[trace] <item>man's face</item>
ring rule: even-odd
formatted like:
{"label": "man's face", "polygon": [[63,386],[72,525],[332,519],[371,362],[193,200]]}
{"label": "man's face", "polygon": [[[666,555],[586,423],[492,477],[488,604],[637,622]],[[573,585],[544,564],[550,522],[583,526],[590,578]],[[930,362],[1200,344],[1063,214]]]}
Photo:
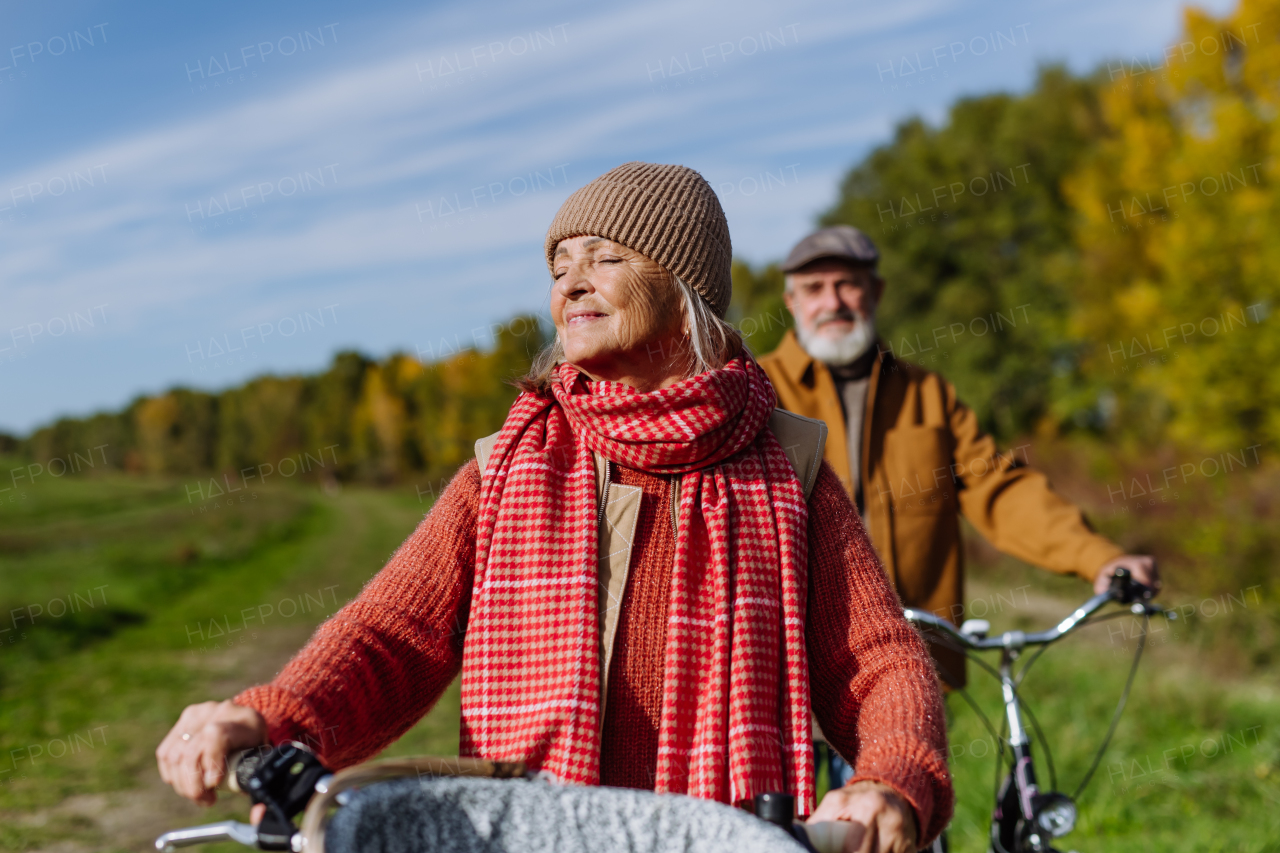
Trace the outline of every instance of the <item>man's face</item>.
{"label": "man's face", "polygon": [[847,263],[835,260],[819,260],[790,275],[791,287],[784,295],[784,300],[803,336],[809,338],[821,337],[838,340],[853,332],[857,319],[872,320],[885,284],[870,267],[855,267]]}

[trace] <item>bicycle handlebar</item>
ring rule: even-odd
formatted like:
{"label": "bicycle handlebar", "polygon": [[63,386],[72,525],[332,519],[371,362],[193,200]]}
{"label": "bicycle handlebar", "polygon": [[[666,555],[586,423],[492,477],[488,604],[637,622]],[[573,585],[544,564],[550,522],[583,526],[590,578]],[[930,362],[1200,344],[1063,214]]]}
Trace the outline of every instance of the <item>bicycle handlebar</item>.
{"label": "bicycle handlebar", "polygon": [[[222,787],[248,795],[256,802],[268,803],[268,814],[258,827],[228,821],[166,833],[156,840],[156,849],[162,851],[219,840],[233,840],[262,849],[301,850],[311,838],[318,853],[323,850],[323,816],[348,788],[406,775],[512,777],[526,776],[523,764],[466,759],[425,758],[383,762],[350,769],[337,774],[330,773],[302,743],[289,743],[274,747],[261,747],[230,754]],[[961,629],[930,612],[908,608],[903,613],[908,620],[947,635],[963,647],[974,650],[1013,649],[1050,644],[1076,629],[1103,606],[1112,601],[1130,605],[1133,614],[1163,614],[1172,620],[1177,615],[1147,601],[1155,591],[1133,581],[1128,570],[1118,568],[1107,591],[1092,597],[1051,629],[1039,632],[1008,631],[995,638],[986,638],[985,630]],[[841,850],[849,825],[840,821],[800,826],[810,847],[822,853]],[[292,816],[306,807],[307,815],[300,832],[292,825]]]}
{"label": "bicycle handlebar", "polygon": [[1162,615],[1174,620],[1177,614],[1147,600],[1155,593],[1152,589],[1134,581],[1127,569],[1116,569],[1110,589],[1090,598],[1052,629],[1030,633],[1017,630],[1004,632],[998,637],[988,638],[981,634],[963,632],[948,621],[930,612],[911,608],[903,609],[906,620],[934,629],[949,636],[966,648],[977,650],[1011,649],[1050,644],[1076,629],[1090,616],[1106,604],[1113,601],[1123,604],[1130,604],[1133,613],[1143,615]]}

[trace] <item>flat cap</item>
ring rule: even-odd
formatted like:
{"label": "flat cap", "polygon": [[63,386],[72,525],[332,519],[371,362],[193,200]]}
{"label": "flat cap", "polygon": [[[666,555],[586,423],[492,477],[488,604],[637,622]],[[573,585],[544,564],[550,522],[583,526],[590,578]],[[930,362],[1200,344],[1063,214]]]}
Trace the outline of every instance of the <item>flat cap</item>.
{"label": "flat cap", "polygon": [[791,273],[816,260],[827,258],[844,260],[854,264],[874,266],[878,263],[879,253],[873,242],[860,230],[848,225],[838,225],[821,229],[807,236],[794,246],[782,266],[784,272]]}

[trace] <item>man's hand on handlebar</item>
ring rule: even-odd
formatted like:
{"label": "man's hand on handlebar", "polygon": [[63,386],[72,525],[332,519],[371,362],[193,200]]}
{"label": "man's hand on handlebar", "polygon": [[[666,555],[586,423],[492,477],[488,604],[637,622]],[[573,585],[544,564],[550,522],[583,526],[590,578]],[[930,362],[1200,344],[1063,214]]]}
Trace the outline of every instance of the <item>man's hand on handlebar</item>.
{"label": "man's hand on handlebar", "polygon": [[1153,595],[1159,591],[1161,585],[1159,571],[1154,557],[1147,555],[1124,555],[1109,562],[1103,566],[1094,582],[1094,589],[1097,594],[1105,593],[1109,589],[1112,577],[1118,568],[1125,568],[1129,570],[1134,581],[1152,589]]}
{"label": "man's hand on handlebar", "polygon": [[216,800],[216,790],[227,770],[227,756],[233,752],[267,744],[267,723],[255,710],[234,704],[230,701],[210,702],[187,706],[178,721],[155,751],[160,775],[178,794],[202,805],[212,805]]}
{"label": "man's hand on handlebar", "polygon": [[846,821],[853,825],[846,838],[842,853],[915,853],[917,836],[914,811],[893,788],[873,781],[861,781],[828,792],[817,809],[807,822]]}

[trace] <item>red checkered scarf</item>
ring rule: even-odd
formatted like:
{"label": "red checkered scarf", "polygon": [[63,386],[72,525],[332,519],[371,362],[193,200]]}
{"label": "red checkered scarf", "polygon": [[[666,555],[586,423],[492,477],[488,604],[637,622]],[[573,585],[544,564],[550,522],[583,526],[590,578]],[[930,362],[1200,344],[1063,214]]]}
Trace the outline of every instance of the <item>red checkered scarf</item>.
{"label": "red checkered scarf", "polygon": [[650,394],[617,383],[591,381],[566,364],[553,379],[552,397],[524,393],[516,400],[491,452],[482,480],[473,593],[465,641],[462,683],[462,755],[522,761],[567,783],[598,784],[600,747],[600,662],[597,611],[597,505],[592,451],[617,464],[657,474],[681,474],[675,562],[672,571],[655,789],[739,804],[764,791],[793,792],[803,814],[813,809],[814,778],[805,636],[807,577],[807,508],[801,484],[767,422],[776,398],[764,372],[749,356]]}

